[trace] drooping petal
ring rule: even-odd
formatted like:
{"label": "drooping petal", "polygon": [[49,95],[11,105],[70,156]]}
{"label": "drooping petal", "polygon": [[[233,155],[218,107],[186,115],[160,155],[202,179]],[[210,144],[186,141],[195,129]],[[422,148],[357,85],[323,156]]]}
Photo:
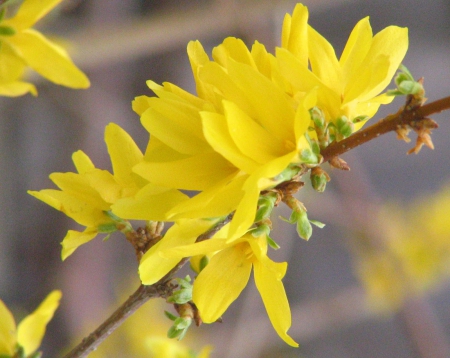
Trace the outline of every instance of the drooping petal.
{"label": "drooping petal", "polygon": [[168,258],[176,258],[180,259],[184,257],[190,257],[199,255],[203,255],[223,250],[235,245],[235,242],[226,244],[226,239],[221,239],[215,238],[211,239],[189,245],[178,246],[174,248],[161,252],[161,256]]}
{"label": "drooping petal", "polygon": [[19,323],[17,331],[18,342],[24,349],[25,355],[27,356],[37,350],[45,333],[45,330],[48,323],[52,318],[59,305],[59,302],[62,296],[61,291],[56,290],[51,292],[35,311]]}
{"label": "drooping petal", "polygon": [[41,75],[54,83],[73,88],[85,88],[89,87],[90,83],[86,75],[75,66],[65,50],[61,47],[50,41],[40,33],[32,29],[27,29],[8,38],[8,41],[29,66]]}
{"label": "drooping petal", "polygon": [[62,247],[61,257],[63,261],[67,258],[80,246],[90,241],[95,238],[98,233],[97,227],[92,227],[88,228],[82,232],[72,230],[68,230],[67,234],[61,243]]}
{"label": "drooping petal", "polygon": [[13,18],[7,19],[3,22],[9,26],[13,25],[15,29],[19,31],[31,27],[49,12],[63,0],[42,0],[38,1],[30,0],[25,0],[22,4]]}
{"label": "drooping petal", "polygon": [[16,326],[14,318],[2,300],[0,300],[0,355],[13,356],[16,346]]}
{"label": "drooping petal", "polygon": [[247,284],[250,274],[252,266],[251,262],[246,257],[249,248],[247,243],[240,243],[222,251],[213,256],[208,264],[199,275],[194,283],[193,294],[193,300],[199,310],[202,320],[206,323],[216,322],[229,306],[240,294]]}
{"label": "drooping petal", "polygon": [[183,220],[176,223],[168,230],[163,238],[155,245],[148,250],[141,259],[139,266],[139,273],[141,281],[145,285],[150,285],[156,282],[166,275],[180,260],[179,258],[165,258],[160,255],[160,252],[179,246],[186,245],[194,243],[198,236],[207,231],[216,222],[209,220]]}
{"label": "drooping petal", "polygon": [[254,274],[256,286],[261,296],[268,315],[273,327],[280,337],[288,344],[294,347],[298,347],[298,345],[287,333],[287,332],[291,326],[291,314],[289,305],[284,287],[281,281],[276,273],[268,269],[257,260],[254,264]]}
{"label": "drooping petal", "polygon": [[0,83],[0,95],[2,96],[15,97],[21,96],[29,92],[33,95],[35,96],[37,95],[37,91],[35,86],[29,83],[18,81],[14,82],[6,83]]}

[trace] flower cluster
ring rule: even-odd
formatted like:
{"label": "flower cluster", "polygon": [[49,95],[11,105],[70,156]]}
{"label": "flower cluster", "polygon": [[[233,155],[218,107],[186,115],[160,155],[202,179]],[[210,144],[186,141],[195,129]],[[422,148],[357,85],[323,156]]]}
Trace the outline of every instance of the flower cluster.
{"label": "flower cluster", "polygon": [[88,78],[73,63],[64,48],[49,39],[31,27],[63,0],[25,0],[13,17],[5,19],[6,6],[12,1],[2,1],[0,8],[0,95],[13,97],[28,93],[37,94],[35,86],[22,80],[25,70],[29,67],[47,79],[57,84],[73,88],[87,88],[90,84]]}
{"label": "flower cluster", "polygon": [[[95,168],[84,154],[77,152],[74,157],[78,173],[52,174],[51,178],[61,190],[45,190],[31,193],[88,228],[82,233],[70,232],[63,242],[63,257],[67,257],[74,249],[106,228],[121,229],[124,220],[170,221],[174,222],[161,240],[149,248],[140,261],[139,273],[143,284],[150,285],[161,279],[184,257],[209,258],[193,284],[193,301],[204,322],[211,323],[219,318],[245,287],[253,269],[256,284],[273,326],[281,338],[292,347],[298,345],[287,333],[291,323],[290,310],[282,282],[288,264],[273,262],[268,256],[268,246],[277,246],[269,236],[271,210],[282,200],[294,211],[289,222],[296,223],[301,237],[308,239],[311,234],[311,226],[302,203],[292,197],[294,184],[304,172],[321,164],[320,151],[330,143],[349,136],[375,114],[381,104],[389,103],[393,97],[381,93],[390,82],[406,52],[408,44],[407,29],[391,26],[373,36],[368,18],[361,20],[355,27],[340,58],[336,57],[333,46],[308,24],[308,9],[299,3],[293,13],[284,19],[280,46],[273,55],[257,42],[249,49],[241,39],[227,38],[213,50],[211,60],[198,41],[190,42],[187,49],[198,95],[191,94],[171,83],[157,84],[151,81],[146,82],[156,97],[140,96],[133,101],[133,109],[140,116],[142,124],[151,136],[144,155],[139,151],[130,137],[116,126],[110,124],[105,135],[114,170],[113,174]],[[230,214],[233,218],[211,240],[198,242],[196,238]],[[192,191],[189,197],[181,191]]]}

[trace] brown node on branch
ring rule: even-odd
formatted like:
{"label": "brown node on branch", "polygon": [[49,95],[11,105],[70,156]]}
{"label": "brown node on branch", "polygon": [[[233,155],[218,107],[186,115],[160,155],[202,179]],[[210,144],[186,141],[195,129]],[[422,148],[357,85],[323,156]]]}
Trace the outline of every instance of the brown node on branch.
{"label": "brown node on branch", "polygon": [[195,323],[197,327],[201,325],[202,323],[202,319],[201,319],[199,311],[196,305],[191,301],[188,302],[183,304],[180,304],[174,303],[174,307],[180,317],[192,319]]}
{"label": "brown node on branch", "polygon": [[144,228],[140,227],[133,231],[126,233],[126,238],[132,245],[135,250],[136,255],[138,262],[139,262],[144,254],[154,245],[161,240],[162,236],[161,237],[162,225],[159,223],[152,223]]}
{"label": "brown node on branch", "polygon": [[337,156],[334,156],[329,160],[329,164],[334,168],[341,170],[349,171],[350,169],[350,167],[346,161]]}

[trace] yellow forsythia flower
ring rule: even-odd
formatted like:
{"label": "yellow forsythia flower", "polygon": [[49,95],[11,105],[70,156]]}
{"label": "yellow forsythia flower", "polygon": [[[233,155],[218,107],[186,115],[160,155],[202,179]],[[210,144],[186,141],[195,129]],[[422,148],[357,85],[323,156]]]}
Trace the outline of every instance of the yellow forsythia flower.
{"label": "yellow forsythia flower", "polygon": [[275,263],[267,257],[267,238],[265,234],[255,237],[250,232],[242,237],[230,243],[226,237],[220,237],[219,233],[212,239],[185,246],[181,246],[162,252],[162,255],[179,260],[183,257],[210,254],[214,253],[206,267],[202,270],[194,282],[193,289],[193,300],[199,310],[203,322],[212,323],[219,319],[229,306],[240,294],[247,284],[252,270],[253,270],[256,286],[261,296],[272,325],[280,337],[291,346],[298,347],[297,343],[286,333],[291,325],[291,313],[282,281],[287,269],[287,262]]}
{"label": "yellow forsythia flower", "polygon": [[96,168],[87,155],[80,151],[73,153],[73,160],[78,173],[52,173],[49,178],[62,190],[47,189],[39,191],[29,191],[29,193],[56,209],[61,211],[86,228],[83,232],[69,230],[62,243],[62,260],[66,259],[70,255],[81,245],[91,240],[99,233],[109,233],[117,230],[117,220],[108,214],[112,204],[119,200],[134,196],[142,188],[136,199],[145,204],[144,212],[146,216],[155,220],[164,220],[166,211],[179,202],[185,200],[186,196],[178,191],[154,186],[132,172],[132,168],[143,159],[143,155],[131,137],[120,127],[111,123],[106,127],[105,138],[112,164],[114,174]]}
{"label": "yellow forsythia flower", "polygon": [[56,290],[51,292],[35,311],[23,319],[17,327],[14,318],[3,302],[0,299],[0,356],[5,357],[14,357],[18,349],[23,349],[24,356],[28,356],[36,351],[39,347],[45,333],[46,326],[53,316],[55,311],[58,307],[62,295],[60,291]]}
{"label": "yellow forsythia flower", "polygon": [[51,41],[39,32],[31,28],[32,26],[63,0],[24,0],[14,17],[0,21],[0,95],[9,96],[19,96],[31,91],[34,95],[38,94],[33,84],[21,81],[24,71],[28,66],[50,81],[62,85],[73,88],[87,88],[90,84],[88,78],[73,63],[65,50],[60,46]]}
{"label": "yellow forsythia flower", "polygon": [[[352,31],[342,54],[338,60],[331,44],[307,23],[308,19],[308,9],[304,6],[298,3],[292,15],[287,14],[284,20],[282,38],[282,47],[277,49],[276,56],[279,63],[279,69],[287,81],[292,85],[294,94],[306,92],[318,87],[318,100],[317,105],[325,114],[328,121],[335,122],[338,118],[345,116],[351,121],[357,117],[366,117],[364,121],[355,124],[355,128],[359,129],[365,121],[376,113],[380,105],[390,103],[394,97],[385,94],[379,95],[388,85],[404,57],[408,47],[408,29],[395,26],[389,26],[373,36],[368,16],[359,21]],[[311,68],[307,68],[309,61]]]}

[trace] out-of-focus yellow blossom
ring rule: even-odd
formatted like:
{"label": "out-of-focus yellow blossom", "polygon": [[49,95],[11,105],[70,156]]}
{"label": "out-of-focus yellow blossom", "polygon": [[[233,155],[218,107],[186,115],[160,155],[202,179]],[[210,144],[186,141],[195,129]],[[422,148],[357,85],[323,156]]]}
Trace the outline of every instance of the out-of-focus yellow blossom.
{"label": "out-of-focus yellow blossom", "polygon": [[85,74],[76,67],[64,49],[59,45],[51,41],[39,32],[30,28],[63,0],[25,0],[13,17],[0,21],[0,95],[9,96],[19,96],[29,92],[35,95],[37,94],[36,88],[31,84],[21,80],[27,67],[31,68],[47,79],[57,84],[73,88],[87,88],[90,84]]}
{"label": "out-of-focus yellow blossom", "polygon": [[359,21],[352,31],[342,54],[338,60],[331,44],[308,24],[308,8],[298,3],[292,15],[287,14],[284,20],[282,36],[282,47],[277,49],[276,54],[280,71],[293,88],[294,96],[309,91],[313,88],[318,88],[318,100],[317,105],[325,114],[327,121],[334,122],[340,117],[345,116],[351,121],[357,117],[368,117],[361,122],[355,124],[355,129],[359,129],[365,121],[376,113],[380,105],[390,103],[394,97],[380,94],[389,84],[405,55],[408,47],[408,29],[395,26],[389,26],[373,36],[368,16]]}
{"label": "out-of-focus yellow blossom", "polygon": [[212,350],[212,346],[208,345],[203,347],[198,354],[194,350],[189,347],[201,347],[201,337],[195,337],[194,331],[189,337],[185,337],[182,342],[180,341],[168,338],[166,333],[170,326],[170,321],[164,316],[163,312],[165,303],[161,300],[154,299],[148,302],[139,309],[139,313],[131,316],[106,340],[96,350],[88,356],[92,358],[129,357],[170,358],[208,358]]}
{"label": "out-of-focus yellow blossom", "polygon": [[252,270],[253,270],[256,286],[261,296],[272,325],[280,337],[291,346],[297,347],[299,345],[286,333],[291,325],[291,315],[289,305],[282,281],[287,269],[287,262],[277,263],[269,259],[267,255],[267,238],[265,234],[256,237],[249,233],[230,243],[227,239],[227,235],[223,236],[219,233],[212,239],[190,245],[182,246],[162,252],[163,256],[179,258],[199,255],[214,254],[205,268],[200,273],[193,284],[193,300],[199,310],[203,322],[210,323],[217,321],[230,305],[240,294],[247,284]]}
{"label": "out-of-focus yellow blossom", "polygon": [[23,349],[24,356],[28,356],[36,351],[39,347],[44,336],[46,327],[48,323],[52,318],[58,306],[62,295],[60,291],[56,290],[50,293],[42,303],[38,306],[36,310],[21,321],[17,327],[14,319],[11,313],[0,299],[0,356],[5,357],[14,357],[18,349]]}
{"label": "out-of-focus yellow blossom", "polygon": [[[143,155],[131,137],[120,127],[111,123],[105,129],[105,139],[112,164],[114,175],[105,170],[97,169],[86,154],[81,151],[75,152],[72,157],[78,173],[52,173],[49,178],[62,190],[47,189],[39,191],[29,191],[29,193],[56,209],[61,211],[86,228],[83,232],[69,230],[62,243],[62,260],[66,259],[70,255],[81,245],[91,240],[99,233],[109,233],[117,229],[117,219],[108,214],[112,204],[121,199],[134,196],[141,189],[138,199],[146,202],[146,213],[151,220],[164,220],[166,211],[181,200],[185,200],[186,196],[176,190],[156,187],[132,172],[132,167],[143,160]],[[125,216],[120,219],[127,219]]]}
{"label": "out-of-focus yellow blossom", "polygon": [[[198,195],[175,206],[169,213],[171,219],[220,217],[236,210],[230,229],[230,239],[241,237],[254,221],[259,195],[262,190],[275,186],[287,178],[278,175],[292,163],[298,164],[315,160],[305,135],[310,122],[309,108],[315,106],[315,96],[314,92],[295,101],[259,70],[265,60],[269,60],[261,45],[256,43],[250,52],[242,41],[234,38],[227,38],[222,44],[213,50],[214,61],[209,60],[199,41],[189,43],[188,52],[197,86],[198,98],[167,82],[161,87],[152,82],[147,82],[158,97],[138,97],[133,104],[134,110],[141,116],[142,125],[152,134],[144,160],[134,168],[135,172],[155,184],[172,188],[202,191]],[[118,215],[131,215],[117,203],[112,211]]]}
{"label": "out-of-focus yellow blossom", "polygon": [[443,279],[447,279],[450,275],[450,224],[447,216],[450,211],[450,187],[448,186],[433,195],[428,195],[412,202],[407,209],[404,205],[392,204],[384,206],[380,211],[378,219],[380,227],[384,227],[383,236],[371,250],[369,245],[362,250],[356,251],[357,271],[368,292],[369,298],[374,307],[386,310],[398,309],[406,299],[426,292],[436,287]]}

